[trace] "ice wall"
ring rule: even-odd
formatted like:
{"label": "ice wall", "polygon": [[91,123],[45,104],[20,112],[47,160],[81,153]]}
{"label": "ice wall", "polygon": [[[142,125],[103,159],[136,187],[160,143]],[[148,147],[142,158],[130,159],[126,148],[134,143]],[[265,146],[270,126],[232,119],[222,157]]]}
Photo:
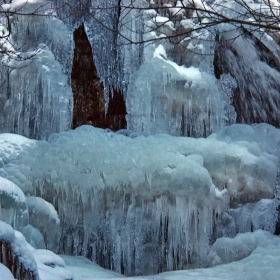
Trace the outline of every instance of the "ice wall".
{"label": "ice wall", "polygon": [[[0,175],[20,185],[25,194],[41,197],[53,204],[57,211],[61,227],[61,235],[59,252],[74,255],[82,255],[95,260],[104,267],[129,275],[153,274],[162,271],[198,267],[204,264],[210,245],[214,242],[221,232],[223,214],[228,208],[241,203],[255,202],[263,198],[272,199],[275,185],[277,157],[264,151],[256,144],[242,143],[227,143],[213,138],[207,139],[178,138],[166,135],[156,135],[147,137],[135,134],[128,138],[129,130],[116,133],[87,126],[83,126],[75,130],[52,135],[48,141],[38,141],[36,146],[27,147],[18,157],[2,167],[0,171]],[[33,225],[41,230],[43,225],[33,219]],[[238,223],[234,229],[238,233]]]}
{"label": "ice wall", "polygon": [[[1,132],[14,132],[31,138],[44,139],[52,133],[70,129],[72,114],[72,93],[67,75],[71,50],[71,38],[68,30],[61,21],[53,17],[15,15],[11,21],[12,34],[8,41],[2,40],[6,48],[11,49],[13,53],[2,57],[0,70],[1,76],[0,120]],[[10,4],[5,5],[5,9],[15,10],[20,9],[21,13],[31,13],[39,7],[44,7],[43,11],[39,8],[38,13],[49,13],[45,2],[32,2],[25,5],[25,1],[17,1]]]}
{"label": "ice wall", "polygon": [[[132,6],[130,1],[115,1],[84,3],[82,17],[80,5],[71,2],[66,10],[61,9],[58,14],[72,29],[83,23],[92,48],[95,66],[104,87],[104,94],[108,105],[108,97],[109,89],[115,88],[122,92],[126,98],[128,128],[136,132],[144,131],[148,133],[162,132],[174,135],[206,136],[226,124],[235,123],[235,114],[230,104],[230,97],[224,94],[219,82],[213,74],[212,55],[205,56],[204,53],[211,54],[214,43],[213,35],[209,32],[195,33],[190,44],[190,38],[180,34],[190,31],[194,23],[189,15],[183,14],[175,19],[167,12],[167,3],[159,4],[158,15],[152,3],[140,1],[135,1]],[[169,62],[165,73],[153,57],[160,43],[166,51]],[[163,34],[178,37],[176,42],[164,38]],[[66,1],[56,1],[58,6],[63,6]],[[194,73],[187,76],[181,72],[189,71]],[[176,70],[172,71],[171,63]],[[171,8],[175,8],[174,0]],[[74,8],[76,13],[70,13]],[[154,24],[160,24],[159,28]],[[164,24],[165,20],[170,22]],[[146,9],[143,13],[141,9]]]}

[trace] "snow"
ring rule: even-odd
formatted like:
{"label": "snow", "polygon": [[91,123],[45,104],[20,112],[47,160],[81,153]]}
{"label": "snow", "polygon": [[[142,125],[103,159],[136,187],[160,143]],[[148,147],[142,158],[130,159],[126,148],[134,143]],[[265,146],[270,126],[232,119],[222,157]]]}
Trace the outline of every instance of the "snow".
{"label": "snow", "polygon": [[1,177],[0,178],[0,191],[1,195],[5,195],[11,197],[14,201],[19,202],[25,202],[25,197],[23,193],[19,187],[10,181]]}
{"label": "snow", "polygon": [[14,233],[13,228],[5,223],[6,222],[0,221],[0,235],[1,239],[3,242],[12,243],[15,237]]}
{"label": "snow", "polygon": [[24,236],[29,244],[36,249],[45,249],[46,247],[42,233],[36,228],[29,224],[27,226],[23,228],[21,232]]}
{"label": "snow", "polygon": [[65,268],[65,264],[62,258],[50,251],[40,249],[42,250],[33,250],[32,253],[36,261],[40,277],[41,280],[47,280],[51,279],[55,280],[59,280],[74,279],[73,275],[70,271]]}
{"label": "snow", "polygon": [[64,255],[61,255],[61,257],[65,262],[67,269],[71,271],[73,273],[74,277],[75,280],[85,280],[109,278],[115,278],[124,277],[124,275],[117,273],[116,272],[104,269],[93,262],[82,256],[76,257]]}
{"label": "snow", "polygon": [[6,280],[15,280],[15,279],[8,268],[1,263],[0,264],[0,273],[3,280],[5,279]]}
{"label": "snow", "polygon": [[25,147],[30,146],[35,143],[33,140],[27,138],[20,135],[4,133],[3,133],[1,134],[0,135],[0,156],[1,154],[0,161],[0,167],[5,164],[6,164],[11,160],[17,157]]}

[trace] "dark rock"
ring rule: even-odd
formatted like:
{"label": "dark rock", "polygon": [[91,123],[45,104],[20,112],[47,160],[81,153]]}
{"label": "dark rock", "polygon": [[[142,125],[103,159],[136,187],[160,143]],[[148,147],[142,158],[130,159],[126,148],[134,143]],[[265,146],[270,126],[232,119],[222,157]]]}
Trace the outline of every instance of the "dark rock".
{"label": "dark rock", "polygon": [[73,117],[72,128],[75,128],[84,124],[88,124],[103,128],[105,127],[105,102],[103,85],[98,75],[93,59],[93,55],[91,46],[86,34],[83,23],[73,33],[75,45],[71,78],[71,84],[73,92]]}

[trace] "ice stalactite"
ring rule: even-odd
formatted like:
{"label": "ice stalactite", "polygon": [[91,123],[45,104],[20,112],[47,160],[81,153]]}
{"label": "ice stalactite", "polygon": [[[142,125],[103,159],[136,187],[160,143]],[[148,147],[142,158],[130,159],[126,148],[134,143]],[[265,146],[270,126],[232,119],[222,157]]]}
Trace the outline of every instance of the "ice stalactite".
{"label": "ice stalactite", "polygon": [[[178,190],[181,194],[180,199],[173,190],[154,190],[153,181],[151,186],[140,185],[139,190],[135,190],[130,186],[123,186],[117,189],[106,187],[105,191],[90,191],[81,195],[71,187],[68,188],[68,204],[63,197],[63,190],[59,189],[53,203],[58,205],[58,212],[61,217],[62,227],[62,237],[60,241],[60,252],[64,254],[83,255],[95,261],[102,267],[129,275],[135,275],[152,274],[164,271],[202,266],[209,247],[208,237],[213,235],[212,224],[216,223],[216,213],[210,204],[201,201],[193,203],[191,196],[183,195],[183,190]],[[210,197],[208,192],[205,197]],[[40,194],[44,196],[44,191]]]}

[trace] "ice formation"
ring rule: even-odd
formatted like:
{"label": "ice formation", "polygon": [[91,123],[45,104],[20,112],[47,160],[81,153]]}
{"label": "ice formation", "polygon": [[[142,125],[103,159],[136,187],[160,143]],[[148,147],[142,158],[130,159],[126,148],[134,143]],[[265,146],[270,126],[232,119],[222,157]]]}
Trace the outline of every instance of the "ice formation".
{"label": "ice formation", "polygon": [[[1,132],[10,132],[17,133],[32,138],[43,139],[47,137],[52,133],[62,131],[70,128],[71,121],[72,93],[64,67],[69,67],[69,55],[71,48],[71,39],[70,34],[65,25],[60,21],[53,17],[15,15],[11,23],[13,32],[8,42],[2,39],[2,44],[11,44],[6,48],[13,51],[8,55],[4,55],[1,59],[0,75],[1,79],[0,120]],[[21,14],[31,13],[35,10],[40,14],[47,12],[45,4],[43,9],[36,10],[44,2],[32,1],[12,1],[12,4],[5,4],[5,10],[20,10]],[[4,14],[1,19],[5,19]]]}
{"label": "ice formation", "polygon": [[214,77],[196,67],[183,67],[167,59],[163,45],[159,45],[155,51],[153,59],[142,64],[140,68],[134,75],[128,88],[127,103],[127,116],[128,128],[135,132],[157,133],[164,132],[172,135],[191,136],[198,137],[207,136],[219,128],[224,126],[226,122],[226,102],[228,102],[223,96],[221,87]]}
{"label": "ice formation", "polygon": [[[280,130],[266,124],[224,126],[240,121],[269,121],[277,119],[278,55],[279,48],[269,36],[239,38],[231,46],[237,53],[241,64],[229,53],[223,57],[234,68],[230,71],[213,62],[217,56],[214,46],[221,39],[236,33],[223,33],[229,26],[225,24],[218,29],[189,32],[199,24],[182,5],[203,5],[201,1],[133,1],[136,6],[147,8],[144,13],[136,9],[127,14],[117,4],[129,5],[131,0],[87,1],[82,13],[76,1],[57,0],[52,3],[65,8],[55,11],[46,5],[48,17],[27,17],[16,14],[11,22],[13,29],[9,43],[1,38],[2,47],[11,48],[19,58],[32,57],[28,60],[15,61],[4,55],[1,61],[0,132],[13,132],[41,140],[37,141],[8,133],[0,135],[0,218],[20,231],[33,247],[29,247],[23,236],[6,225],[0,223],[1,239],[15,245],[16,253],[29,268],[37,269],[41,279],[90,279],[89,273],[79,271],[75,276],[65,269],[64,261],[46,248],[58,253],[86,256],[104,267],[128,275],[156,274],[163,271],[210,266],[225,263],[214,268],[166,273],[144,279],[177,279],[209,277],[236,278],[249,274],[249,279],[279,279],[279,238],[273,237],[267,232],[274,233],[279,205],[279,183]],[[92,48],[97,71],[103,84],[105,97],[113,86],[124,93],[126,98],[128,129],[115,133],[86,126],[70,131],[54,134],[70,128],[72,113],[72,93],[69,80],[73,50],[71,32],[83,23]],[[22,4],[28,13],[46,1],[14,1],[3,6],[5,10],[19,8]],[[96,277],[118,277],[80,258],[76,261],[82,266],[88,265],[97,273]],[[216,8],[236,8],[231,0],[220,6],[221,1],[207,1],[208,5],[216,4]],[[244,102],[247,83],[250,90],[259,93]],[[233,105],[238,91],[245,109]],[[130,40],[135,41],[148,40],[147,44],[121,45]],[[206,137],[214,132],[208,139],[183,138],[167,135]],[[0,31],[7,32],[5,19],[1,18]],[[264,112],[261,102],[268,99],[269,108]],[[244,66],[249,66],[253,59],[255,64],[246,72],[241,71]],[[260,1],[248,1],[250,7],[256,8]],[[240,117],[240,111],[247,116],[251,113],[253,118],[248,119]],[[71,257],[64,257],[75,272]],[[13,279],[1,265],[0,272]],[[166,35],[177,36],[175,41],[167,40]],[[265,50],[276,53],[272,56],[264,56]],[[124,36],[116,36],[117,30]],[[75,8],[77,13],[69,14]],[[262,50],[256,48],[262,44]],[[247,246],[239,247],[245,242]]]}
{"label": "ice formation", "polygon": [[[278,166],[278,157],[273,152],[273,144],[277,146],[280,133],[276,128],[262,124],[259,130],[247,125],[238,125],[222,130],[208,139],[185,138],[159,134],[148,136],[122,131],[115,133],[85,125],[75,130],[52,135],[47,141],[39,141],[27,147],[15,158],[0,169],[0,175],[17,184],[28,197],[26,199],[29,210],[30,224],[42,232],[47,247],[63,254],[82,255],[94,260],[102,266],[129,275],[153,274],[162,271],[203,266],[211,244],[220,236],[224,236],[230,232],[234,233],[243,232],[233,210],[228,209],[242,204],[258,202],[249,220],[254,226],[254,231],[260,228],[272,231],[277,219],[276,214],[277,203],[271,199],[274,193]],[[272,217],[263,224],[260,214],[264,210],[258,201],[263,198],[268,199],[267,213]],[[265,139],[262,132],[266,130],[273,137],[268,148],[264,146]],[[239,132],[239,140],[235,143],[231,131]],[[54,245],[61,234],[58,249]],[[36,197],[40,197],[54,205],[55,209],[46,202]],[[251,213],[246,208],[242,208],[243,213]]]}
{"label": "ice formation", "polygon": [[[39,230],[39,232],[43,235],[46,248],[53,251],[57,252],[58,250],[60,235],[61,230],[60,221],[57,215],[57,213],[52,204],[39,197],[35,197],[29,196],[25,199],[28,206],[29,216],[29,224]],[[40,245],[42,247],[44,246]]]}
{"label": "ice formation", "polygon": [[[24,144],[29,142],[21,136],[10,135],[13,142],[22,143],[22,150],[18,153],[18,146],[12,146],[2,141],[1,152],[9,151],[13,158],[1,167],[1,175],[18,184],[27,196],[11,183],[1,186],[13,196],[18,193],[21,200],[26,201],[33,227],[42,231],[34,240],[43,234],[46,240],[44,225],[48,218],[55,228],[59,229],[59,216],[61,228],[60,252],[77,255],[84,255],[94,259],[105,267],[127,274],[152,274],[165,270],[183,269],[207,265],[216,267],[205,269],[199,269],[161,274],[152,279],[195,279],[217,277],[217,279],[261,279],[265,273],[272,279],[279,279],[279,237],[272,236],[277,218],[274,213],[280,202],[272,198],[276,181],[279,152],[279,130],[265,124],[255,126],[237,125],[225,128],[207,139],[183,138],[160,134],[149,136],[122,131],[116,133],[87,126],[71,131],[52,135],[48,141],[32,141],[30,146]],[[81,258],[62,257],[66,263],[53,253],[47,250],[36,250],[27,244],[23,236],[18,231],[14,235],[10,232],[0,237],[2,241],[13,237],[36,259],[30,263],[36,264],[41,279],[96,279],[121,277],[121,275],[108,272]],[[40,198],[29,196],[30,194],[40,196],[53,203],[58,212],[48,203]],[[1,225],[1,231],[13,230],[6,225]],[[237,234],[253,230],[253,233]],[[194,263],[186,265],[190,260]],[[257,267],[252,271],[253,264]],[[267,231],[257,231],[261,228]]]}
{"label": "ice formation", "polygon": [[[55,0],[52,6],[45,6],[45,1],[30,1],[24,6],[25,1],[14,1],[3,6],[7,10],[17,9],[24,4],[23,12],[29,12],[43,4],[42,13],[47,13],[47,17],[15,15],[11,22],[13,30],[9,44],[22,58],[37,53],[31,63],[24,61],[9,61],[5,56],[0,67],[2,86],[0,105],[1,111],[0,116],[1,132],[15,132],[32,138],[45,139],[54,132],[59,132],[70,128],[72,119],[72,92],[70,87],[71,67],[74,43],[71,34],[78,26],[84,25],[86,34],[91,45],[98,76],[103,83],[107,109],[109,92],[115,89],[123,93],[126,98],[128,128],[135,132],[164,133],[180,136],[207,136],[224,126],[239,122],[267,122],[277,126],[279,122],[277,114],[278,103],[277,96],[278,83],[276,78],[279,74],[277,68],[279,48],[272,38],[277,40],[276,35],[262,36],[256,32],[249,36],[240,32],[224,32],[232,27],[228,24],[191,32],[199,26],[198,18],[189,10],[183,8],[193,6],[221,12],[227,17],[229,12],[239,11],[241,6],[235,1],[228,1],[222,5],[219,1],[134,1],[132,11],[128,7],[132,4],[130,0],[89,1],[81,8],[76,1]],[[250,1],[248,4],[251,9],[263,8],[263,1]],[[166,56],[160,56],[159,49],[165,49]],[[6,32],[5,18],[2,18],[2,28]],[[267,104],[264,111],[262,100]],[[228,43],[226,52],[222,47]],[[229,77],[234,83],[228,83]],[[237,38],[232,43],[230,38]]]}
{"label": "ice formation", "polygon": [[13,226],[13,228],[20,230],[27,226],[28,222],[28,210],[24,194],[20,188],[16,185],[10,181],[4,178],[0,177],[0,205],[1,209],[0,214],[0,220],[1,220]]}
{"label": "ice formation", "polygon": [[[34,255],[33,261],[28,263],[29,267],[38,267],[38,272],[41,280],[53,279],[56,280],[83,280],[110,279],[159,279],[163,280],[192,279],[263,279],[265,276],[272,280],[277,280],[280,274],[279,265],[280,238],[263,231],[257,231],[253,233],[239,234],[235,239],[225,238],[218,239],[211,249],[208,257],[209,263],[216,266],[205,269],[186,270],[164,273],[157,275],[141,277],[127,277],[111,271],[103,269],[94,263],[82,257],[58,256],[47,250],[36,250],[26,243],[20,232],[16,232],[13,236],[9,230],[10,237],[14,236],[17,244],[24,248],[25,254]],[[15,279],[6,267],[0,264],[0,269],[1,277],[6,280],[13,280]],[[1,223],[1,237],[3,237],[3,232],[7,229],[7,225]],[[27,264],[25,259],[25,265]]]}

